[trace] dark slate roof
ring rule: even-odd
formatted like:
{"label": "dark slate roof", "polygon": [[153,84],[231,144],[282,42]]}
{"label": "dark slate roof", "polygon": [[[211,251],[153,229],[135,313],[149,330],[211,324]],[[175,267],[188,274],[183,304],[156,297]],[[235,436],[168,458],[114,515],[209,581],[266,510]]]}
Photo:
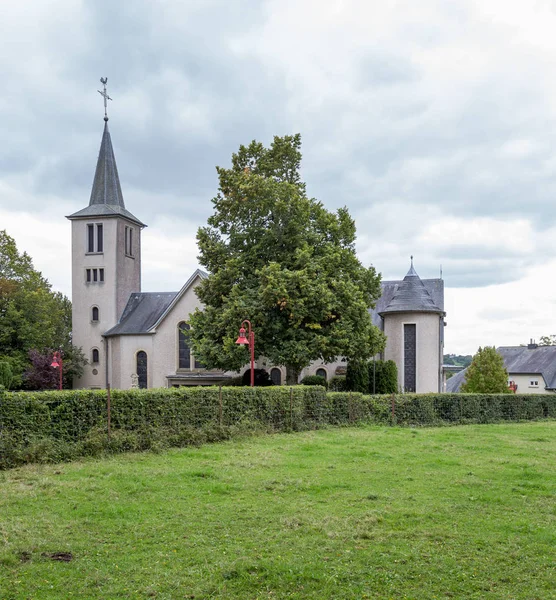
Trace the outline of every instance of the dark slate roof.
{"label": "dark slate roof", "polygon": [[132,293],[124,310],[118,324],[106,332],[105,336],[145,334],[150,333],[150,330],[164,313],[178,294],[178,292],[152,292],[148,293]]}
{"label": "dark slate roof", "polygon": [[[556,346],[542,346],[534,348],[529,348],[526,346],[518,346],[516,347],[498,347],[497,352],[503,356],[505,366],[508,372],[509,376],[520,374],[524,375],[531,374],[541,374],[546,384],[546,389],[556,389]],[[450,378],[447,382],[447,391],[452,392],[457,392],[465,379],[466,369]]]}
{"label": "dark slate roof", "polygon": [[388,290],[387,297],[385,294],[386,291],[383,286],[383,297],[388,299],[388,302],[384,302],[378,311],[380,315],[391,313],[414,312],[423,312],[444,313],[443,306],[443,280],[440,279],[428,281],[439,282],[432,285],[426,286],[414,269],[413,264],[411,264],[410,270],[401,282],[387,282],[393,284]]}
{"label": "dark slate roof", "polygon": [[449,379],[447,380],[446,385],[446,392],[450,392],[452,393],[459,392],[460,386],[464,383],[467,370],[467,368],[455,374]]}
{"label": "dark slate roof", "polygon": [[197,268],[179,292],[168,292],[132,293],[117,325],[106,332],[105,336],[146,334],[151,333],[166,316],[193,283],[197,277],[203,279],[207,278],[209,274]]}
{"label": "dark slate roof", "polygon": [[[390,304],[394,295],[404,280],[389,280],[381,282],[382,294],[378,300],[375,308],[370,311],[372,316],[373,324],[380,327],[382,321],[381,314],[385,312],[386,307]],[[441,310],[436,312],[444,312],[444,283],[443,279],[438,278],[436,279],[421,279],[422,283],[432,299],[434,304]]]}
{"label": "dark slate roof", "polygon": [[534,348],[529,348],[525,346],[517,347],[499,347],[496,351],[503,356],[505,364],[509,374],[541,374],[545,380],[547,389],[556,389],[556,346],[542,346]]}
{"label": "dark slate roof", "polygon": [[107,121],[105,119],[105,125],[96,168],[90,199],[89,206],[69,216],[68,219],[80,218],[121,216],[126,218],[142,227],[146,226],[141,222],[125,208],[118,172]]}
{"label": "dark slate roof", "polygon": [[131,213],[126,209],[117,205],[91,205],[66,217],[69,219],[73,219],[95,217],[105,217],[122,216],[142,227],[146,227],[146,225],[140,221]]}

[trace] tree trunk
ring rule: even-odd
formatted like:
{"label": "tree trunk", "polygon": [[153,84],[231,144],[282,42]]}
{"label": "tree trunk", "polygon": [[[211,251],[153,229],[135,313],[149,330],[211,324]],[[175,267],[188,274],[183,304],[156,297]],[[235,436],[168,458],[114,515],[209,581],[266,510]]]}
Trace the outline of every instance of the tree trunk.
{"label": "tree trunk", "polygon": [[291,365],[286,365],[286,385],[298,385],[299,375],[301,370]]}

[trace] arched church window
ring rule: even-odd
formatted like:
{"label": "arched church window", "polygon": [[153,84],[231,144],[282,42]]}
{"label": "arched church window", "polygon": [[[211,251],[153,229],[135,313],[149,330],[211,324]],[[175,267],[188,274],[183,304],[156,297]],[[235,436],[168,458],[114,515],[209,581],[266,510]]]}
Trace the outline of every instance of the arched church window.
{"label": "arched church window", "polygon": [[324,368],[320,368],[318,369],[317,369],[315,374],[318,376],[323,377],[326,381],[327,379],[327,372]]}
{"label": "arched church window", "polygon": [[190,329],[190,325],[185,322],[180,322],[178,326],[178,369],[190,369],[191,365],[191,353],[185,331]]}
{"label": "arched church window", "polygon": [[91,362],[94,363],[98,363],[99,361],[99,350],[95,348],[92,350]]}
{"label": "arched church window", "polygon": [[273,368],[270,373],[271,379],[274,385],[281,385],[282,381],[282,377],[281,370],[277,368]]}
{"label": "arched church window", "polygon": [[91,320],[94,322],[98,322],[99,320],[99,308],[95,306],[93,308],[92,306],[92,311]]}
{"label": "arched church window", "polygon": [[138,378],[138,387],[142,389],[147,389],[147,355],[145,351],[139,351],[136,356],[136,370]]}

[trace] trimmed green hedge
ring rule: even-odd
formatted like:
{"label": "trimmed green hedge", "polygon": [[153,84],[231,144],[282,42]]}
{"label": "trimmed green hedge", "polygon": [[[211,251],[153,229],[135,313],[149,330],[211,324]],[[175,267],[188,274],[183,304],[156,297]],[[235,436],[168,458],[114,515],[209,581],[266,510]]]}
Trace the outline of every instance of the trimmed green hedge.
{"label": "trimmed green hedge", "polygon": [[556,417],[556,395],[478,394],[407,394],[372,396],[354,392],[328,392],[321,386],[270,387],[188,387],[147,390],[113,390],[111,394],[111,432],[109,437],[107,425],[107,398],[105,390],[89,390],[34,392],[8,392],[0,389],[0,468],[8,468],[30,462],[53,462],[114,452],[164,448],[226,439],[251,431],[285,431],[310,429],[330,425],[342,425],[363,422],[417,426],[462,423],[487,423],[510,420],[529,420]]}
{"label": "trimmed green hedge", "polygon": [[187,387],[144,390],[111,390],[111,434],[108,438],[107,399],[106,390],[83,390],[35,392],[12,392],[0,391],[0,468],[6,468],[29,462],[52,462],[108,452],[151,449],[195,444],[229,438],[241,431],[257,430],[270,431],[299,430],[315,426],[315,420],[307,414],[307,408],[323,404],[326,400],[325,388],[315,386],[277,387]]}
{"label": "trimmed green hedge", "polygon": [[335,393],[329,392],[328,403],[334,405],[334,418],[339,422],[346,423],[351,421],[366,420],[382,424],[410,425],[414,426],[477,423],[491,423],[505,421],[515,421],[556,418],[556,394],[535,395],[523,394],[418,394],[365,395],[359,393],[339,392]]}

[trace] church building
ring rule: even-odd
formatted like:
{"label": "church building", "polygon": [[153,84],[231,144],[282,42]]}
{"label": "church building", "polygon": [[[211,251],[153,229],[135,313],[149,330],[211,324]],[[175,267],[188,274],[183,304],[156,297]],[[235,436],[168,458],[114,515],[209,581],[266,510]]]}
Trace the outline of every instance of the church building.
{"label": "church building", "polygon": [[[195,288],[207,274],[200,270],[194,272],[178,292],[141,292],[141,234],[146,225],[126,209],[105,112],[105,123],[89,205],[67,217],[72,223],[72,314],[73,344],[82,348],[89,362],[82,377],[73,384],[79,388],[104,388],[109,384],[114,388],[126,389],[135,386],[145,388],[197,385],[223,384],[239,374],[205,369],[192,354],[183,331],[188,328],[189,315],[202,305],[195,293]],[[386,348],[381,358],[394,360],[398,368],[398,382],[400,390],[422,392],[441,392],[441,369],[443,353],[444,305],[443,279],[420,280],[412,263],[404,280],[382,282],[382,295],[372,313],[373,322],[383,330],[387,337]],[[328,379],[345,371],[346,363],[339,359],[333,363],[315,362],[302,372],[301,377],[317,374]],[[256,366],[268,370],[275,384],[285,383],[285,368],[259,359]]]}

